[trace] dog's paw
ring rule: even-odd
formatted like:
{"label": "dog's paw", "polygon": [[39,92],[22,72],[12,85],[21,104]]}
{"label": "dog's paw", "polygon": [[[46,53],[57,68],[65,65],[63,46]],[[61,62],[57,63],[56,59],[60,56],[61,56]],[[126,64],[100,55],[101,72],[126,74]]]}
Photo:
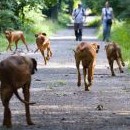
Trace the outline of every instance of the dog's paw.
{"label": "dog's paw", "polygon": [[79,82],[77,82],[77,86],[80,87],[81,85],[81,83]]}
{"label": "dog's paw", "polygon": [[35,125],[32,121],[28,121],[30,122],[27,122],[28,125]]}

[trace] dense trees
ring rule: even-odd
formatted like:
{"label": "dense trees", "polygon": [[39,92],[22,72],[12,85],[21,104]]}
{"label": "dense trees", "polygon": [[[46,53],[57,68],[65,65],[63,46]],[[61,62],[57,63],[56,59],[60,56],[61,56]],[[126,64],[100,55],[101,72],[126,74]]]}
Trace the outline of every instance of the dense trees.
{"label": "dense trees", "polygon": [[[25,13],[28,13],[25,11],[28,11],[32,9],[40,9],[42,14],[46,15],[48,19],[56,20],[57,22],[59,14],[61,15],[64,14],[71,14],[71,13],[76,2],[80,1],[78,0],[1,0],[0,3],[0,31],[4,30],[7,26],[10,27],[14,28],[18,28],[22,25],[23,25],[26,20]],[[109,0],[114,10],[115,14],[118,18],[129,19],[130,13],[130,1],[128,0],[123,1],[121,0]],[[104,6],[105,0],[82,0],[84,7],[88,7],[92,9],[94,13],[99,14],[101,13],[101,8]],[[28,9],[28,10],[25,9],[29,8]]]}

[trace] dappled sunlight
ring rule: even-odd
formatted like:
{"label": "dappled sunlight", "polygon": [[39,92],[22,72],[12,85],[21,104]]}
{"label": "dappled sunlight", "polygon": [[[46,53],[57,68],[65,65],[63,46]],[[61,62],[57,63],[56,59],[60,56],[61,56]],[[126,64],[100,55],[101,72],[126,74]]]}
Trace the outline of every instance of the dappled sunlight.
{"label": "dappled sunlight", "polygon": [[[53,36],[49,38],[52,40],[75,40],[75,36],[71,36],[67,35],[69,36]],[[84,39],[97,40],[97,36],[84,36],[82,37],[84,41]]]}
{"label": "dappled sunlight", "polygon": [[54,63],[50,62],[52,63],[48,63],[48,65],[44,65],[44,63],[40,63],[38,64],[38,68],[60,68],[58,69],[63,68],[76,68],[75,65],[76,64],[70,63],[66,63],[62,64],[64,63],[52,62]]}
{"label": "dappled sunlight", "polygon": [[123,115],[121,116],[126,115],[130,115],[130,111],[127,111],[124,110],[120,111],[116,111],[117,116],[118,115]]}
{"label": "dappled sunlight", "polygon": [[[84,110],[90,109],[90,107],[78,105],[40,105],[36,106],[32,106],[32,109],[38,110],[36,109],[41,110],[39,109],[43,110],[43,109],[48,111],[47,113],[49,114],[50,112],[52,114],[61,113],[61,111],[80,111],[80,112]],[[49,112],[50,109],[52,111]]]}

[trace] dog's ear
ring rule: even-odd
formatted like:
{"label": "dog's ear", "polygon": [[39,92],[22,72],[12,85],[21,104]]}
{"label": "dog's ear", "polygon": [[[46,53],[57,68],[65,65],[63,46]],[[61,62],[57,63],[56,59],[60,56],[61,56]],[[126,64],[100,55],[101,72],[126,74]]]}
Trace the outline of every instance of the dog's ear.
{"label": "dog's ear", "polygon": [[10,35],[11,33],[11,31],[7,30],[3,33]]}
{"label": "dog's ear", "polygon": [[47,36],[47,34],[46,33],[42,33],[43,36]]}
{"label": "dog's ear", "polygon": [[31,72],[32,75],[33,73],[34,75],[35,71],[37,71],[37,61],[33,58],[31,58],[33,65]]}
{"label": "dog's ear", "polygon": [[36,39],[38,36],[38,34],[35,34]]}
{"label": "dog's ear", "polygon": [[100,45],[97,45],[97,48],[100,49]]}
{"label": "dog's ear", "polygon": [[100,48],[100,45],[97,43],[92,43],[93,46],[96,50],[96,52],[97,54]]}
{"label": "dog's ear", "polygon": [[108,46],[109,45],[105,45],[105,50],[107,50]]}

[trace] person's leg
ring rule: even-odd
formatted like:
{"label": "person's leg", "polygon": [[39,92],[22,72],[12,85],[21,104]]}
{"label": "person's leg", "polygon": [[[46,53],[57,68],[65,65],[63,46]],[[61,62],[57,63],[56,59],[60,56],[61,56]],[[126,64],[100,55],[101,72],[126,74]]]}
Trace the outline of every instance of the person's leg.
{"label": "person's leg", "polygon": [[79,29],[79,41],[82,41],[82,29]]}
{"label": "person's leg", "polygon": [[76,41],[78,41],[78,24],[76,23],[74,23],[74,29],[75,33]]}
{"label": "person's leg", "polygon": [[103,20],[103,41],[105,41],[107,36],[107,25],[106,20]]}
{"label": "person's leg", "polygon": [[76,41],[78,41],[78,30],[75,30],[75,33]]}
{"label": "person's leg", "polygon": [[106,41],[109,42],[110,38],[111,26],[112,25],[107,25],[107,30]]}
{"label": "person's leg", "polygon": [[79,41],[82,41],[82,33],[83,27],[83,23],[80,23],[79,26],[79,35],[78,33],[79,37]]}

